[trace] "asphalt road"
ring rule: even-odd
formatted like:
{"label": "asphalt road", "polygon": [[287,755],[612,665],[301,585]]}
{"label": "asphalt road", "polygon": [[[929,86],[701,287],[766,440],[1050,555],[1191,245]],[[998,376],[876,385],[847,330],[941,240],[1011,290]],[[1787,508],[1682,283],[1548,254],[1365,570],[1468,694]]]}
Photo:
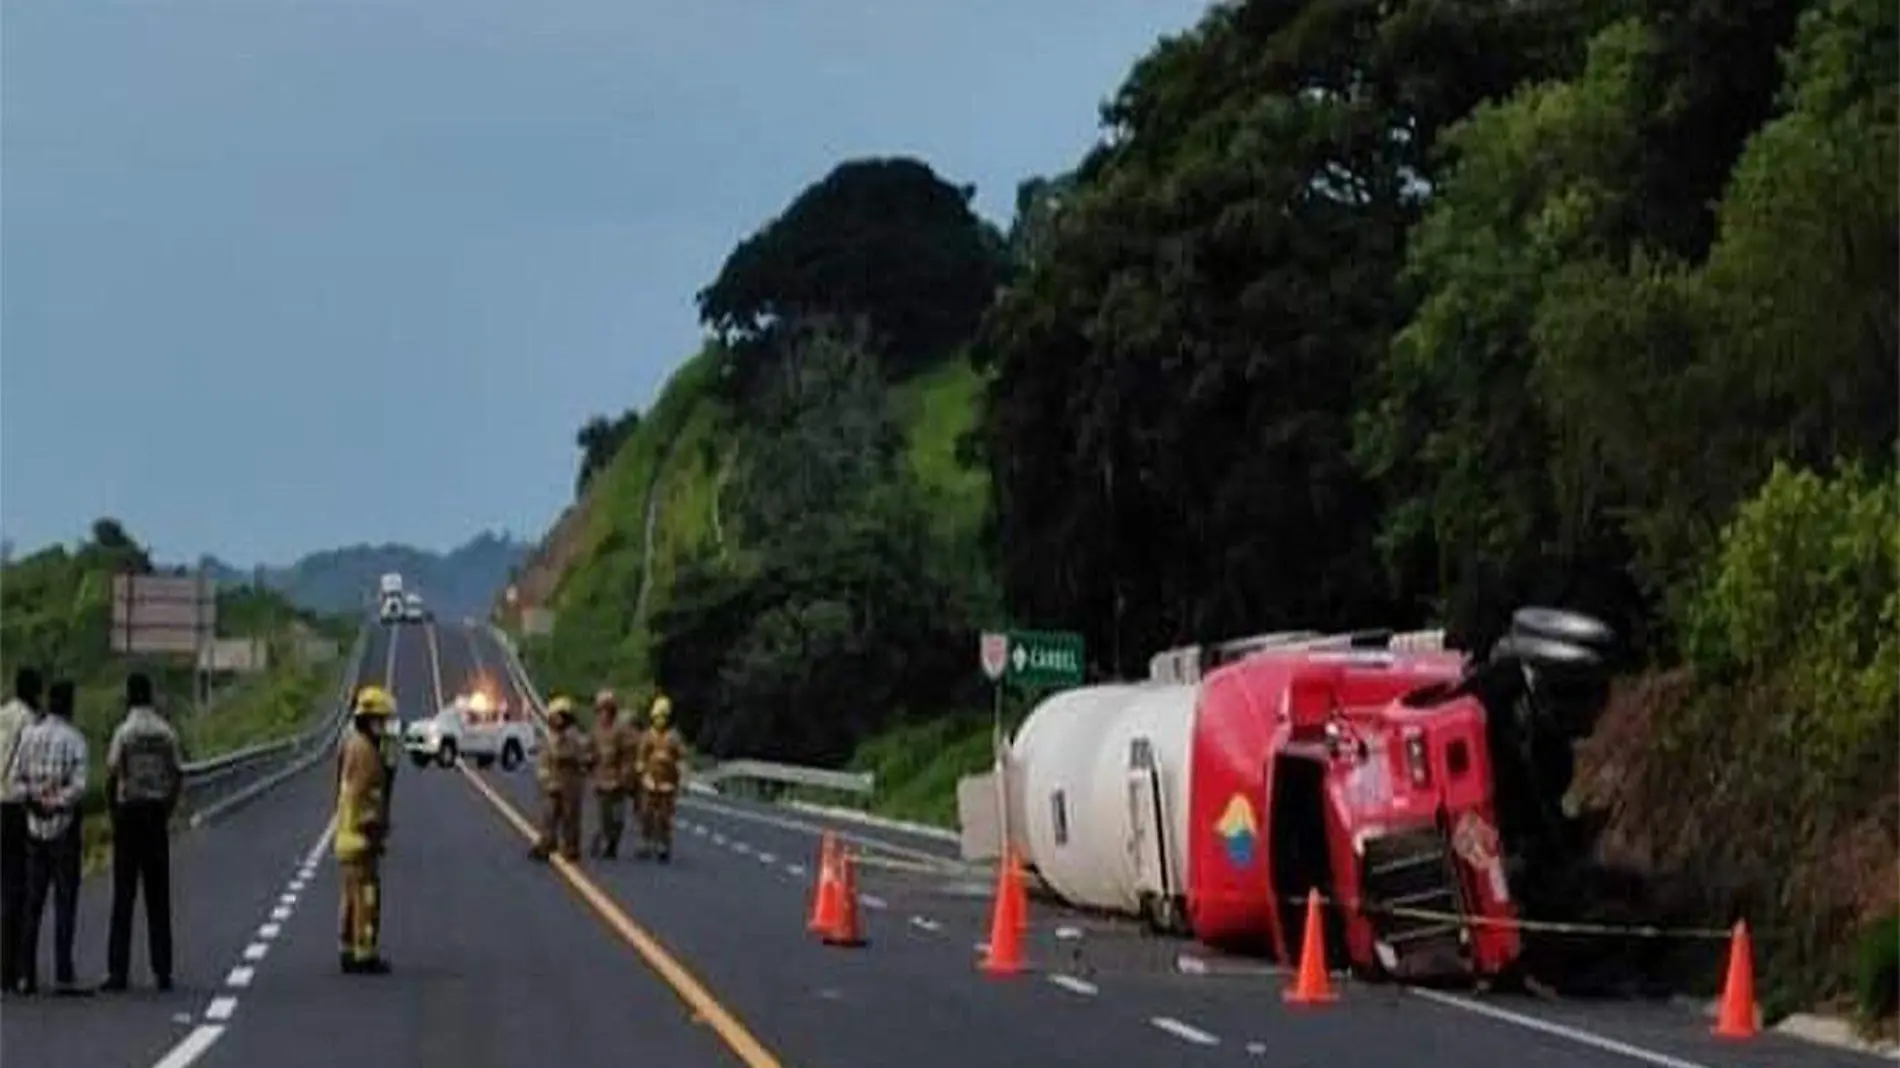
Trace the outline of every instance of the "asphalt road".
{"label": "asphalt road", "polygon": [[[242,809],[177,842],[179,989],[172,993],[6,1001],[0,1008],[0,1066],[324,1066],[660,1064],[909,1068],[1064,1065],[1448,1066],[1533,1064],[1555,1068],[1781,1066],[1828,1068],[1884,1063],[1773,1037],[1732,1045],[1707,1037],[1707,1022],[1677,1008],[1479,997],[1442,1000],[1391,988],[1345,985],[1341,1002],[1316,1012],[1283,1007],[1280,975],[1255,963],[1209,958],[1188,942],[1140,937],[1125,924],[1033,903],[1028,973],[998,980],[978,973],[976,944],[986,938],[991,874],[959,865],[944,841],[753,804],[693,798],[683,806],[671,865],[631,859],[542,866],[524,856],[537,807],[532,773],[402,768],[396,786],[392,851],[387,863],[384,949],[396,972],[383,978],[337,974],[334,870],[326,848],[331,765],[326,760]],[[393,628],[376,636],[365,671],[392,684],[404,716],[424,715],[479,675],[510,688],[504,652],[484,633],[449,625]],[[804,931],[819,832],[831,827],[858,850],[866,947],[825,948]],[[105,887],[88,884],[80,931],[83,975],[97,978],[104,953]]]}

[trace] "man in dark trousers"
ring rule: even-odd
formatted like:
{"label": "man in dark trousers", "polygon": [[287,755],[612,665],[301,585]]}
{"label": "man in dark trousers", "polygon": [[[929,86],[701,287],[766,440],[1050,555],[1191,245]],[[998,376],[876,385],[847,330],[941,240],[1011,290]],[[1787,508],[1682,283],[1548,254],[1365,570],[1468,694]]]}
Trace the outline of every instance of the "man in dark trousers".
{"label": "man in dark trousers", "polygon": [[23,666],[16,674],[13,699],[0,708],[0,993],[15,994],[22,976],[21,943],[27,880],[26,863],[27,819],[24,798],[11,790],[11,772],[14,755],[25,729],[39,718],[43,687],[42,675],[35,669]]}
{"label": "man in dark trousers", "polygon": [[172,945],[170,915],[169,820],[179,798],[183,780],[179,742],[173,727],[153,708],[153,689],[149,677],[136,673],[128,677],[126,689],[127,713],[110,740],[105,766],[107,791],[113,828],[112,882],[113,890],[108,946],[108,975],[101,989],[115,993],[128,987],[133,905],[142,882],[144,890],[149,961],[158,990],[172,989]]}
{"label": "man in dark trousers", "polygon": [[90,994],[92,990],[76,986],[73,951],[82,855],[82,800],[87,785],[87,740],[71,722],[74,709],[74,684],[63,679],[49,686],[47,713],[24,731],[14,757],[9,778],[11,789],[27,801],[27,897],[21,944],[22,992],[32,993],[36,985],[38,937],[49,889],[54,899],[55,923],[54,950],[56,993],[64,995]]}

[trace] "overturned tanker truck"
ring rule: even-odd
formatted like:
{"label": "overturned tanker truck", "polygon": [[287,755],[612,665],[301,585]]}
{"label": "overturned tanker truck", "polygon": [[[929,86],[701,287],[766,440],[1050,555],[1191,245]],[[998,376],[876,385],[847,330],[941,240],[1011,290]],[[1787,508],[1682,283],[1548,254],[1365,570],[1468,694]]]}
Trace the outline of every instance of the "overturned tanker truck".
{"label": "overturned tanker truck", "polygon": [[960,782],[959,809],[966,858],[996,856],[1005,805],[1009,840],[1047,889],[1073,905],[1141,916],[1154,930],[1190,935],[1210,945],[1294,961],[1301,951],[1303,899],[1314,888],[1336,906],[1325,910],[1329,959],[1348,962],[1360,976],[1422,982],[1509,979],[1525,953],[1516,921],[1527,888],[1559,871],[1572,837],[1561,803],[1572,777],[1572,742],[1588,733],[1607,698],[1611,630],[1592,618],[1553,609],[1525,608],[1483,657],[1446,649],[1442,632],[1283,633],[1157,653],[1146,681],[1082,687],[1058,693],[1037,705],[1000,757],[998,771]]}

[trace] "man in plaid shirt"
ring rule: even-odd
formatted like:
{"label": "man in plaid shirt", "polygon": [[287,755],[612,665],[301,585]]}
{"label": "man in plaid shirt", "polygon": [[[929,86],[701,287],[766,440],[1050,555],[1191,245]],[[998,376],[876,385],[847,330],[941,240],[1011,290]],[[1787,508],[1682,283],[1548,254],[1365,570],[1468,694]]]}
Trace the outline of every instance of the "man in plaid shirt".
{"label": "man in plaid shirt", "polygon": [[49,888],[54,894],[55,924],[54,938],[56,993],[67,995],[85,993],[76,983],[73,949],[82,849],[80,805],[86,788],[88,751],[85,738],[73,724],[74,684],[63,679],[49,687],[48,714],[22,732],[11,770],[10,794],[23,798],[28,808],[28,880],[26,910],[21,938],[21,991],[31,993],[36,985],[39,929]]}

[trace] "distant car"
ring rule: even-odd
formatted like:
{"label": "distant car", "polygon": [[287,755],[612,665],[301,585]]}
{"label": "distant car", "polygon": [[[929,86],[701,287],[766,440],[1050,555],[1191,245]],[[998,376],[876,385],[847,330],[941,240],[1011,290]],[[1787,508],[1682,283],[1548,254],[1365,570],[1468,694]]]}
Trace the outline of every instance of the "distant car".
{"label": "distant car", "polygon": [[393,624],[403,622],[407,616],[407,608],[404,598],[399,594],[386,594],[380,599],[379,612],[379,620],[386,624]]}
{"label": "distant car", "polygon": [[524,720],[505,720],[506,704],[479,691],[456,698],[431,718],[410,722],[405,729],[403,743],[414,765],[421,768],[433,763],[445,768],[453,767],[458,759],[467,757],[484,769],[499,761],[503,770],[514,771],[536,751],[536,737],[532,725]]}
{"label": "distant car", "polygon": [[427,607],[419,594],[412,592],[405,595],[402,600],[402,612],[405,619],[411,622],[425,622],[432,619],[432,613]]}

